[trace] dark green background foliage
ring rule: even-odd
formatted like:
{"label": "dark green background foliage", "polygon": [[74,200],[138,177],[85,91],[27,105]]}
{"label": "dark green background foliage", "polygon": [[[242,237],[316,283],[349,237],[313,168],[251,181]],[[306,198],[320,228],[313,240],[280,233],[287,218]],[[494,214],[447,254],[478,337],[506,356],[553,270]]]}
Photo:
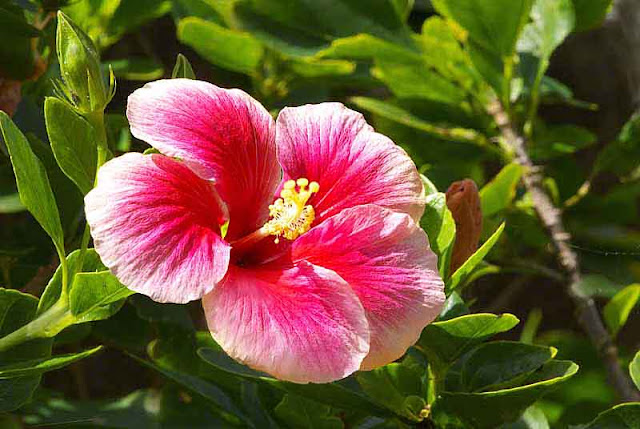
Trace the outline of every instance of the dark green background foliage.
{"label": "dark green background foliage", "polygon": [[[624,402],[608,380],[603,361],[574,318],[575,308],[566,291],[595,300],[604,323],[619,352],[618,366],[628,382],[640,388],[639,319],[640,277],[640,119],[633,114],[640,82],[640,40],[633,39],[640,7],[624,0],[295,0],[0,0],[0,108],[10,110],[7,100],[19,85],[20,102],[15,112],[0,113],[0,337],[0,427],[44,427],[177,428],[189,427],[390,428],[425,427],[462,428],[640,428],[640,404]],[[425,179],[427,209],[421,222],[437,255],[449,298],[438,320],[424,330],[418,342],[397,362],[326,385],[300,385],[280,381],[230,360],[206,331],[200,304],[162,305],[129,291],[106,268],[93,250],[83,216],[82,196],[92,189],[97,167],[113,156],[148,148],[130,135],[124,111],[128,94],[146,82],[162,78],[196,78],[248,91],[275,115],[283,106],[337,100],[365,113],[370,123],[408,151]],[[543,188],[560,211],[581,262],[582,281],[569,285],[523,180],[532,172],[518,164],[493,109],[499,103],[543,176]],[[457,228],[443,194],[452,182],[472,178],[479,185],[483,224],[480,248],[453,273],[449,265]]]}

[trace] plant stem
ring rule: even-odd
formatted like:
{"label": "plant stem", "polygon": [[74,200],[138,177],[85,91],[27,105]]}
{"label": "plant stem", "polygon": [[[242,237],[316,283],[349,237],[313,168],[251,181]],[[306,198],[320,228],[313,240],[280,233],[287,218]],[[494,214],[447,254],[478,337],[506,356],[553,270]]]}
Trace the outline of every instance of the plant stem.
{"label": "plant stem", "polygon": [[552,243],[556,250],[558,262],[569,285],[565,290],[573,301],[576,308],[576,316],[578,321],[587,334],[597,350],[606,368],[609,380],[622,401],[635,401],[640,400],[640,394],[635,388],[628,377],[619,364],[618,351],[603,323],[602,319],[592,299],[574,286],[580,283],[582,278],[577,255],[571,247],[571,238],[563,224],[560,210],[554,206],[550,197],[545,191],[541,169],[533,164],[527,152],[524,138],[517,133],[509,117],[498,100],[494,100],[487,109],[494,119],[506,144],[511,147],[515,156],[515,161],[524,168],[522,180],[526,189],[530,194],[536,213],[550,236]]}
{"label": "plant stem", "polygon": [[73,323],[74,317],[69,310],[68,301],[60,299],[53,306],[43,313],[37,318],[13,332],[0,339],[0,352],[3,352],[22,343],[36,339],[53,337],[63,329]]}

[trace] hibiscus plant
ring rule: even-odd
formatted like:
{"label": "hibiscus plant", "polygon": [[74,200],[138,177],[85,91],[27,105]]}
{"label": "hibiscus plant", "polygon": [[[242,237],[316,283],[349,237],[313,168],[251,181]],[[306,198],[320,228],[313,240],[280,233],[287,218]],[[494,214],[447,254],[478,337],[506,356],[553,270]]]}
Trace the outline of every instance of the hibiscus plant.
{"label": "hibiscus plant", "polygon": [[[603,150],[595,150],[596,135],[577,124],[556,125],[543,119],[543,107],[553,103],[591,112],[595,105],[576,99],[569,87],[548,75],[552,55],[565,40],[600,26],[611,7],[611,1],[553,0],[314,1],[310,0],[132,0],[26,1],[0,0],[0,238],[0,424],[10,427],[123,427],[457,428],[640,427],[640,354],[632,320],[640,294],[637,263],[637,207],[640,136],[634,116]],[[595,194],[591,189],[605,173],[617,183],[611,191]],[[584,148],[592,149],[589,167],[575,161]],[[615,273],[603,267],[617,254]],[[164,45],[179,42],[185,56]]]}

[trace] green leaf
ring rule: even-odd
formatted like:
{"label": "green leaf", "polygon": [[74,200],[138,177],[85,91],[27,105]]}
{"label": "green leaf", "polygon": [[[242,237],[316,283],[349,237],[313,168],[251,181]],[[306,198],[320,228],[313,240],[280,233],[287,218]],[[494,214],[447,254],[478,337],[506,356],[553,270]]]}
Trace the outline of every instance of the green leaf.
{"label": "green leaf", "polygon": [[202,348],[198,350],[198,354],[205,362],[222,371],[248,380],[265,383],[281,390],[308,398],[325,404],[344,409],[352,409],[364,411],[380,416],[387,416],[391,413],[374,403],[361,392],[353,388],[348,379],[328,384],[300,384],[277,380],[265,374],[253,370],[235,361],[222,351],[209,348]]}
{"label": "green leaf", "polygon": [[449,104],[457,105],[463,102],[467,96],[466,92],[453,82],[431,69],[424,58],[416,55],[414,58],[376,59],[375,67],[372,71],[372,75],[387,85],[392,92],[399,98],[421,98]]}
{"label": "green leaf", "polygon": [[629,365],[629,371],[632,379],[638,389],[640,389],[640,351],[638,351],[633,359]]}
{"label": "green leaf", "polygon": [[0,213],[5,214],[9,214],[22,212],[26,210],[26,209],[22,202],[21,203],[19,192],[14,194],[0,196]]}
{"label": "green leaf", "polygon": [[25,17],[25,11],[20,7],[7,1],[0,3],[0,40],[3,40],[0,44],[0,74],[16,80],[23,80],[31,76],[34,70],[34,53],[32,49],[32,38],[37,37],[42,33],[35,28],[28,24]]}
{"label": "green leaf", "polygon": [[119,282],[115,276],[108,271],[100,271],[102,272],[84,273],[77,273],[74,278],[71,288],[69,298],[69,305],[71,313],[76,317],[75,323],[82,323],[90,321],[106,319],[117,312],[121,308],[124,299],[134,293]]}
{"label": "green leaf", "polygon": [[414,421],[422,421],[420,413],[426,404],[426,388],[422,382],[422,374],[414,368],[400,363],[392,363],[370,371],[359,372],[355,377],[365,393],[380,404],[388,408],[397,414]]}
{"label": "green leaf", "polygon": [[535,143],[530,151],[531,157],[535,160],[540,161],[544,161],[564,156],[570,155],[597,142],[597,137],[593,133],[586,129],[575,125],[569,124],[547,127],[539,123],[534,130],[534,135],[533,140]]}
{"label": "green leaf", "polygon": [[448,270],[450,254],[455,240],[455,222],[446,204],[446,197],[444,193],[439,192],[431,194],[426,197],[426,202],[425,211],[420,221],[420,225],[425,231],[429,239],[430,247],[438,257],[440,273],[444,273]]}
{"label": "green leaf", "polygon": [[296,395],[287,394],[275,408],[275,415],[289,426],[313,429],[340,429],[344,427],[342,421],[337,417],[331,414],[331,408],[317,402],[306,399]]}
{"label": "green leaf", "polygon": [[461,296],[456,292],[452,292],[447,298],[442,309],[438,318],[438,321],[444,321],[448,320],[468,314],[469,314],[469,310],[467,306]]}
{"label": "green leaf", "polygon": [[93,187],[96,171],[97,157],[96,134],[92,126],[72,109],[68,103],[53,97],[46,97],[45,102],[45,120],[52,151],[61,170],[76,184],[83,194],[88,193]]}
{"label": "green leaf", "polygon": [[181,385],[210,402],[218,408],[230,414],[243,421],[247,422],[247,417],[238,408],[227,394],[217,387],[209,382],[199,377],[183,372],[178,371],[165,365],[159,365],[131,354],[128,355],[138,362],[153,369],[173,381]]}
{"label": "green leaf", "polygon": [[204,58],[211,63],[230,70],[248,74],[253,73],[260,64],[263,54],[262,43],[255,39],[251,34],[225,28],[217,24],[194,17],[190,17],[181,20],[178,25],[178,39],[195,50]]}
{"label": "green leaf", "polygon": [[531,12],[531,22],[525,26],[524,30],[518,43],[519,50],[530,53],[539,59],[538,72],[540,75],[544,74],[548,65],[548,61],[554,51],[573,30],[575,23],[575,18],[572,0],[535,0]]}
{"label": "green leaf", "polygon": [[447,290],[455,290],[474,270],[484,259],[499,239],[504,229],[505,225],[503,222],[499,227],[479,249],[460,266],[447,282]]}
{"label": "green leaf", "polygon": [[507,387],[512,387],[553,358],[558,351],[554,348],[509,341],[499,341],[479,345],[463,357],[459,374],[453,374],[454,368],[449,371],[447,378],[447,390],[454,390],[449,387],[450,377],[456,386],[455,391],[472,392],[480,392],[499,389]]}
{"label": "green leaf", "polygon": [[576,16],[576,30],[583,31],[599,26],[604,20],[614,0],[572,0]]}
{"label": "green leaf", "polygon": [[196,77],[192,67],[188,60],[183,54],[179,53],[177,56],[175,65],[173,69],[171,77],[174,78],[179,78],[196,79]]}
{"label": "green leaf", "polygon": [[392,103],[372,98],[358,96],[350,99],[355,105],[362,109],[404,125],[452,142],[462,142],[474,144],[482,146],[487,143],[486,139],[476,131],[472,129],[442,126],[422,119],[418,117],[408,110]]}
{"label": "green leaf", "polygon": [[506,57],[513,54],[517,40],[521,31],[528,19],[532,4],[532,0],[493,0],[489,1],[467,0],[433,0],[433,5],[440,14],[455,21],[468,32],[468,36],[481,46],[497,54],[501,57]]}
{"label": "green leaf", "polygon": [[498,429],[549,429],[549,423],[544,412],[540,407],[533,405],[525,410],[521,417],[517,421],[501,425]]}
{"label": "green leaf", "polygon": [[438,367],[443,368],[447,367],[472,348],[492,336],[509,330],[518,324],[519,319],[509,313],[500,315],[479,313],[461,316],[453,319],[431,323],[423,331],[417,345],[420,350],[424,352],[431,362]]}
{"label": "green leaf", "polygon": [[600,297],[612,299],[618,292],[622,290],[622,285],[611,281],[609,278],[599,274],[588,274],[583,276],[582,277],[580,283],[570,286],[573,288],[579,293],[589,297]]}
{"label": "green leaf", "polygon": [[136,81],[149,81],[161,78],[164,74],[163,65],[150,58],[140,58],[132,57],[118,60],[110,60],[109,63],[112,68],[114,75],[119,78]]}
{"label": "green leaf", "polygon": [[9,379],[19,377],[36,376],[43,373],[59,369],[90,356],[101,350],[103,346],[99,346],[92,349],[77,353],[53,356],[25,361],[11,365],[0,366],[0,379]]}
{"label": "green leaf", "polygon": [[[0,339],[32,321],[35,315],[38,302],[36,297],[13,290],[0,288]],[[0,380],[0,412],[8,412],[18,408],[28,401],[40,382],[40,374],[31,375],[4,380]],[[0,352],[0,366],[12,365],[35,359],[46,359],[51,353],[52,339],[39,339],[20,344],[4,352]]]}
{"label": "green leaf", "polygon": [[529,376],[521,386],[493,391],[475,393],[457,392],[443,392],[433,406],[434,417],[437,421],[442,413],[453,415],[464,421],[471,427],[496,427],[503,423],[517,420],[525,410],[541,397],[572,377],[577,372],[578,367],[574,362],[566,361],[552,360]]}
{"label": "green leaf", "polygon": [[513,163],[506,166],[488,183],[480,190],[481,209],[483,217],[487,218],[509,207],[515,195],[517,186],[519,182],[522,172],[522,168],[519,164]]}
{"label": "green leaf", "polygon": [[358,0],[339,0],[331,2],[331,7],[312,0],[247,0],[236,3],[235,14],[242,29],[250,32],[267,46],[288,55],[299,56],[312,56],[329,47],[332,40],[353,36],[364,33],[376,38],[397,44],[406,48],[412,49],[416,46],[411,39],[411,33],[396,5],[390,0],[382,0],[364,3]]}
{"label": "green leaf", "polygon": [[637,402],[633,403],[626,403],[614,406],[614,407],[598,415],[598,417],[587,425],[582,428],[585,429],[634,429],[640,427],[640,403]]}
{"label": "green leaf", "polygon": [[594,165],[594,174],[609,171],[613,172],[621,176],[625,175],[636,169],[638,165],[637,161],[640,157],[640,114],[635,114],[624,126],[614,142],[609,144],[599,153]]}
{"label": "green leaf", "polygon": [[[103,271],[107,269],[102,263],[98,255],[94,249],[87,249],[86,253],[83,260],[83,266],[79,267],[81,251],[77,250],[71,253],[67,257],[67,261],[70,273],[83,272],[96,272]],[[38,309],[37,314],[40,315],[53,306],[58,300],[60,296],[62,284],[62,269],[59,265],[53,276],[47,285],[38,304]]]}
{"label": "green leaf", "polygon": [[97,49],[89,37],[63,13],[59,10],[56,38],[56,48],[62,77],[71,95],[71,102],[80,110],[85,113],[89,113],[103,110],[109,100],[109,94],[101,68],[99,55]]}
{"label": "green leaf", "polygon": [[607,304],[604,309],[603,313],[605,321],[610,332],[615,337],[620,330],[626,323],[630,313],[637,303],[640,298],[640,284],[632,284],[619,291]]}
{"label": "green leaf", "polygon": [[49,180],[42,163],[33,152],[27,139],[12,121],[6,113],[0,111],[0,127],[10,155],[21,200],[24,205],[52,239],[59,251],[64,250],[64,238],[60,218]]}

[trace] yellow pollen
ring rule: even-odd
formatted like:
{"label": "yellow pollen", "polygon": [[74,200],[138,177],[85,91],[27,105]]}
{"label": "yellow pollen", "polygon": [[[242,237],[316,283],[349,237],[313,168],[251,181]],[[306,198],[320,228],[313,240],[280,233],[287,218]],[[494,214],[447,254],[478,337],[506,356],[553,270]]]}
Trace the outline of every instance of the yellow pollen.
{"label": "yellow pollen", "polygon": [[320,185],[316,182],[310,182],[305,178],[300,178],[295,181],[291,179],[284,183],[280,196],[269,208],[271,218],[262,228],[265,233],[276,236],[275,241],[277,244],[281,236],[289,240],[293,240],[310,229],[311,225],[315,218],[315,212],[313,206],[306,204],[314,192],[317,193]]}

